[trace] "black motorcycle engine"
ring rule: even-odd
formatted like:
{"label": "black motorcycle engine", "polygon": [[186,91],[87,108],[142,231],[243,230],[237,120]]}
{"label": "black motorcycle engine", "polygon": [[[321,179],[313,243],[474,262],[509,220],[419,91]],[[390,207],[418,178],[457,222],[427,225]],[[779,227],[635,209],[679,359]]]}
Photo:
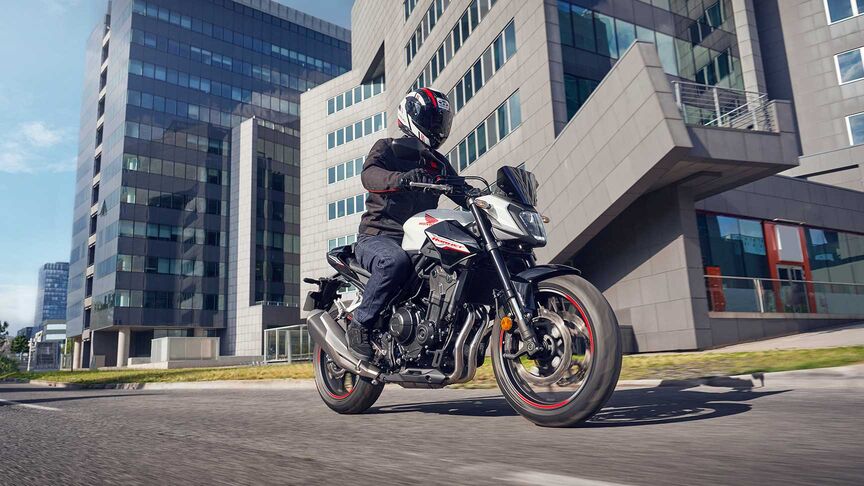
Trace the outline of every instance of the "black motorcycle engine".
{"label": "black motorcycle engine", "polygon": [[417,330],[416,332],[417,336],[416,340],[419,345],[431,348],[438,344],[440,340],[440,333],[435,323],[428,321],[423,321],[417,326]]}
{"label": "black motorcycle engine", "polygon": [[420,319],[420,315],[418,311],[404,307],[400,307],[393,314],[389,321],[389,331],[399,344],[407,345],[411,342]]}

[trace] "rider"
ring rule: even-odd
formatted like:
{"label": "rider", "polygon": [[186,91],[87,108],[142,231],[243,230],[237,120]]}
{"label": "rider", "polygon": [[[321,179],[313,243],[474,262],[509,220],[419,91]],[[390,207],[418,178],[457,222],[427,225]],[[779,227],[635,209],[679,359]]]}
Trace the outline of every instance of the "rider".
{"label": "rider", "polygon": [[[402,250],[403,224],[414,214],[437,207],[439,195],[413,190],[411,183],[434,183],[440,176],[455,175],[455,171],[440,154],[433,153],[448,137],[452,119],[449,101],[444,93],[428,88],[421,88],[408,94],[398,107],[397,124],[404,133],[401,139],[383,138],[375,143],[366,159],[361,174],[362,185],[369,191],[366,202],[366,211],[362,216],[355,252],[356,260],[372,274],[364,290],[362,302],[350,317],[347,333],[349,347],[359,358],[370,359],[373,355],[370,340],[370,331],[385,307],[411,275],[413,266],[409,256]],[[406,145],[417,150],[405,150]]]}

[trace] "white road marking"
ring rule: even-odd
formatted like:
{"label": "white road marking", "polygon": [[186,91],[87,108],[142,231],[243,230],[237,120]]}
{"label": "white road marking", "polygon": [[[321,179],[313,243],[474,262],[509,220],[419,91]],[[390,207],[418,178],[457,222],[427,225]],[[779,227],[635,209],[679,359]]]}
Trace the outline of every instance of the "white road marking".
{"label": "white road marking", "polygon": [[38,405],[28,404],[2,399],[0,399],[0,404],[6,404],[12,406],[19,406],[38,410],[53,411],[60,411],[62,410],[57,408]]}
{"label": "white road marking", "polygon": [[526,484],[538,484],[560,486],[625,486],[620,483],[616,483],[599,480],[594,480],[583,478],[531,471],[519,472],[509,474],[503,478],[505,481]]}

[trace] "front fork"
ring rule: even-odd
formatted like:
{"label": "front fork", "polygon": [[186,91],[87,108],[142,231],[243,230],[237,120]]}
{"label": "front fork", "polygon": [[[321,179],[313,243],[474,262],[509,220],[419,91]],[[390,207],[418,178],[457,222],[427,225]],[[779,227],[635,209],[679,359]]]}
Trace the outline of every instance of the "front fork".
{"label": "front fork", "polygon": [[517,328],[523,342],[528,355],[533,357],[544,348],[538,343],[534,329],[529,325],[521,302],[511,280],[511,276],[501,253],[500,246],[492,231],[491,225],[485,214],[471,200],[468,205],[476,221],[486,250],[489,254],[501,282],[507,303],[512,313],[516,317]]}

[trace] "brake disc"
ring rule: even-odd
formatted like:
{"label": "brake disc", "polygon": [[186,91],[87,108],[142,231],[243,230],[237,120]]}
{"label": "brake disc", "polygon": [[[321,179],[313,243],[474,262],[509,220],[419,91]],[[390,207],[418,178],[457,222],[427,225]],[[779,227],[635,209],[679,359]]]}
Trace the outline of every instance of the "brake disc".
{"label": "brake disc", "polygon": [[537,324],[542,320],[552,324],[551,330],[541,337],[547,347],[552,345],[554,354],[544,359],[544,368],[552,368],[551,373],[541,375],[538,368],[536,374],[532,373],[523,366],[516,367],[520,378],[533,385],[540,386],[550,386],[558,382],[571,367],[573,346],[571,333],[562,317],[556,313],[541,307],[536,317],[532,320],[532,324],[546,327],[545,324]]}

